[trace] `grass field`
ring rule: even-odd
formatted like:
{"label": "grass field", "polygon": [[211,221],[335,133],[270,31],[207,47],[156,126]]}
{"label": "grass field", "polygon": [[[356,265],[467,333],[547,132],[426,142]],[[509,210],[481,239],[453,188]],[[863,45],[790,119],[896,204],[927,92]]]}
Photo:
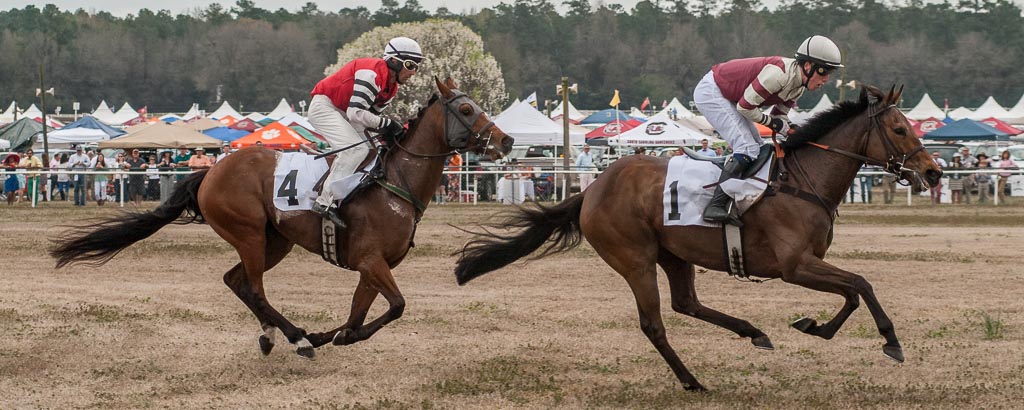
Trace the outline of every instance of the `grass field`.
{"label": "grass field", "polygon": [[[828,261],[865,276],[872,283],[904,346],[907,362],[898,365],[881,354],[882,340],[863,304],[832,341],[820,340],[787,327],[801,315],[826,320],[842,306],[842,298],[775,281],[759,284],[740,283],[715,270],[698,274],[697,289],[703,303],[748,320],[771,336],[777,350],[764,352],[725,330],[670,311],[666,284],[662,280],[663,306],[670,342],[710,394],[686,393],[639,329],[635,305],[625,282],[588,247],[495,272],[464,287],[455,286],[451,254],[467,237],[448,224],[465,227],[490,218],[501,206],[431,206],[420,226],[414,251],[394,273],[407,301],[406,315],[367,341],[346,347],[324,346],[314,362],[302,359],[285,343],[265,358],[257,350],[258,323],[221,281],[221,275],[237,261],[235,251],[204,225],[170,226],[101,267],[54,270],[45,250],[62,225],[115,214],[115,208],[48,206],[38,209],[0,206],[0,258],[6,262],[0,277],[0,326],[9,330],[0,345],[0,408],[98,407],[103,408],[202,407],[430,409],[438,408],[1019,408],[1024,397],[1024,268],[1024,206],[843,206]],[[310,332],[332,329],[345,320],[357,275],[326,265],[318,256],[299,249],[265,277],[270,303]],[[370,317],[383,313],[385,303],[379,299]]]}

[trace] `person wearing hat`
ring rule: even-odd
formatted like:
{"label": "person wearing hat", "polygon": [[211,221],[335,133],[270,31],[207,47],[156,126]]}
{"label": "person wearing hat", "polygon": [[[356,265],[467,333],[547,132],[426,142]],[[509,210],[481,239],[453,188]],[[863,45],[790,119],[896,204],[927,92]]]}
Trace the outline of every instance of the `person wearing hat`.
{"label": "person wearing hat", "polygon": [[[85,183],[86,179],[84,174],[72,174],[71,179],[73,190],[74,206],[86,206],[86,188]],[[71,155],[69,159],[70,166],[72,170],[76,170],[83,171],[87,170],[92,160],[83,153],[83,147],[80,145],[76,147],[76,153]]]}
{"label": "person wearing hat", "polygon": [[10,153],[3,161],[3,167],[12,172],[7,175],[4,184],[4,193],[7,198],[7,202],[9,206],[13,204],[14,200],[18,197],[18,193],[20,190],[20,185],[17,173],[13,173],[19,165],[20,161],[20,156],[15,153]]}
{"label": "person wearing hat", "polygon": [[[785,139],[792,128],[788,113],[806,90],[816,91],[829,81],[831,72],[843,66],[840,48],[826,36],[814,35],[806,39],[799,45],[793,58],[776,56],[735,59],[714,66],[700,81],[694,91],[694,101],[700,111],[732,148],[733,153],[724,164],[719,183],[741,176],[758,155],[763,142],[754,123],[766,126]],[[703,214],[704,221],[715,223],[739,223],[732,220],[732,200],[719,185]],[[770,115],[762,111],[767,108],[771,109]]]}
{"label": "person wearing hat", "polygon": [[[175,164],[179,167],[187,167],[192,155],[188,150],[188,148],[184,145],[180,145],[178,148],[178,152],[173,158]],[[181,181],[188,174],[185,172],[179,172],[175,177],[175,181]]]}
{"label": "person wearing hat", "polygon": [[191,156],[188,162],[189,168],[193,170],[207,169],[211,167],[213,163],[210,159],[205,152],[205,148],[201,147],[197,147],[195,150],[195,154]]}
{"label": "person wearing hat", "polygon": [[380,136],[392,141],[400,141],[405,132],[402,122],[381,115],[397,94],[401,85],[407,83],[417,72],[425,57],[419,44],[413,39],[406,37],[396,37],[385,43],[382,58],[358,58],[347,63],[336,72],[320,81],[312,91],[308,119],[333,149],[350,148],[337,153],[322,189],[312,209],[339,226],[343,224],[334,211],[337,207],[336,200],[330,187],[332,183],[352,174],[371,149],[370,144],[363,144],[363,130],[375,130]]}
{"label": "person wearing hat", "polygon": [[[972,169],[977,168],[978,159],[975,156],[971,155],[969,147],[965,146],[960,149],[962,167],[966,169]],[[977,185],[973,174],[964,175],[963,203],[967,204],[971,204],[971,189]]]}
{"label": "person wearing hat", "polygon": [[127,195],[127,199],[134,201],[136,206],[141,206],[144,193],[145,175],[143,172],[148,168],[147,161],[141,157],[140,152],[137,148],[132,150],[130,158],[124,161],[122,167],[132,172],[128,177]]}
{"label": "person wearing hat", "polygon": [[[986,203],[989,198],[989,191],[992,180],[991,174],[979,172],[973,175],[978,191],[978,204]],[[979,170],[986,170],[991,168],[991,163],[988,157],[985,153],[980,153],[976,156],[977,162],[976,168]]]}
{"label": "person wearing hat", "polygon": [[214,163],[219,163],[220,161],[231,153],[230,148],[230,143],[226,141],[222,143],[221,152],[218,154]]}

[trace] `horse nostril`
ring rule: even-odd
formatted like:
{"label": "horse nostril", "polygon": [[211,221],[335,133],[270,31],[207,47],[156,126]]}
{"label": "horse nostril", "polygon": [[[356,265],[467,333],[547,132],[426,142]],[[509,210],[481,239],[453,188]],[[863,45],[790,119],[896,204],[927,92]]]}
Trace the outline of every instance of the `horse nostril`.
{"label": "horse nostril", "polygon": [[509,152],[512,148],[514,143],[514,139],[512,137],[506,136],[502,141],[502,146],[505,152]]}
{"label": "horse nostril", "polygon": [[926,175],[928,180],[932,185],[936,185],[940,180],[943,174],[943,172],[939,170],[927,170]]}

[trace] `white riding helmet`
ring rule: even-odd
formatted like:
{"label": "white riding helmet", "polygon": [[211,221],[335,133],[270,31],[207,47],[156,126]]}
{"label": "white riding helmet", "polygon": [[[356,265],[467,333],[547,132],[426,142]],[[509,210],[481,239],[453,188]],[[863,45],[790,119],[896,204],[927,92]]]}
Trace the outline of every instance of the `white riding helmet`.
{"label": "white riding helmet", "polygon": [[841,52],[839,48],[833,41],[826,37],[819,35],[814,35],[804,40],[799,47],[795,56],[797,60],[807,61],[832,69],[843,67]]}
{"label": "white riding helmet", "polygon": [[384,54],[384,59],[387,60],[392,58],[396,58],[404,61],[409,60],[419,63],[423,60],[422,50],[417,42],[407,37],[396,37],[389,41],[385,47]]}

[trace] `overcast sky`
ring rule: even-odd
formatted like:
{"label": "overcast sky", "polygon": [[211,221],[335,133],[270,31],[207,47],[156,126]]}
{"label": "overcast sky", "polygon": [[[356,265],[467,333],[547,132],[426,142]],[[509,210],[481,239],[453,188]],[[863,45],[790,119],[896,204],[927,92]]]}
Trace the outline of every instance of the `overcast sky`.
{"label": "overcast sky", "polygon": [[[235,4],[235,0],[178,0],[171,2],[164,0],[55,0],[41,1],[19,0],[3,0],[0,4],[0,9],[21,8],[32,3],[41,9],[46,3],[54,4],[63,9],[74,10],[80,8],[90,11],[108,11],[119,16],[134,14],[141,8],[148,8],[153,10],[168,9],[176,14],[186,12],[198,8],[204,8],[212,3],[219,3],[228,9]],[[433,12],[439,7],[443,6],[456,13],[500,4],[502,0],[418,0],[424,9]],[[381,0],[314,0],[321,10],[328,11],[364,6],[373,11],[381,6]],[[258,7],[273,10],[284,8],[294,12],[309,0],[254,0]],[[639,0],[612,0],[601,2],[607,4],[614,3],[621,4],[630,10]],[[551,0],[557,5],[562,5],[560,0]],[[399,0],[399,4],[404,4],[406,0]],[[592,0],[592,4],[597,4],[597,0]],[[509,4],[514,0],[506,0]]]}

